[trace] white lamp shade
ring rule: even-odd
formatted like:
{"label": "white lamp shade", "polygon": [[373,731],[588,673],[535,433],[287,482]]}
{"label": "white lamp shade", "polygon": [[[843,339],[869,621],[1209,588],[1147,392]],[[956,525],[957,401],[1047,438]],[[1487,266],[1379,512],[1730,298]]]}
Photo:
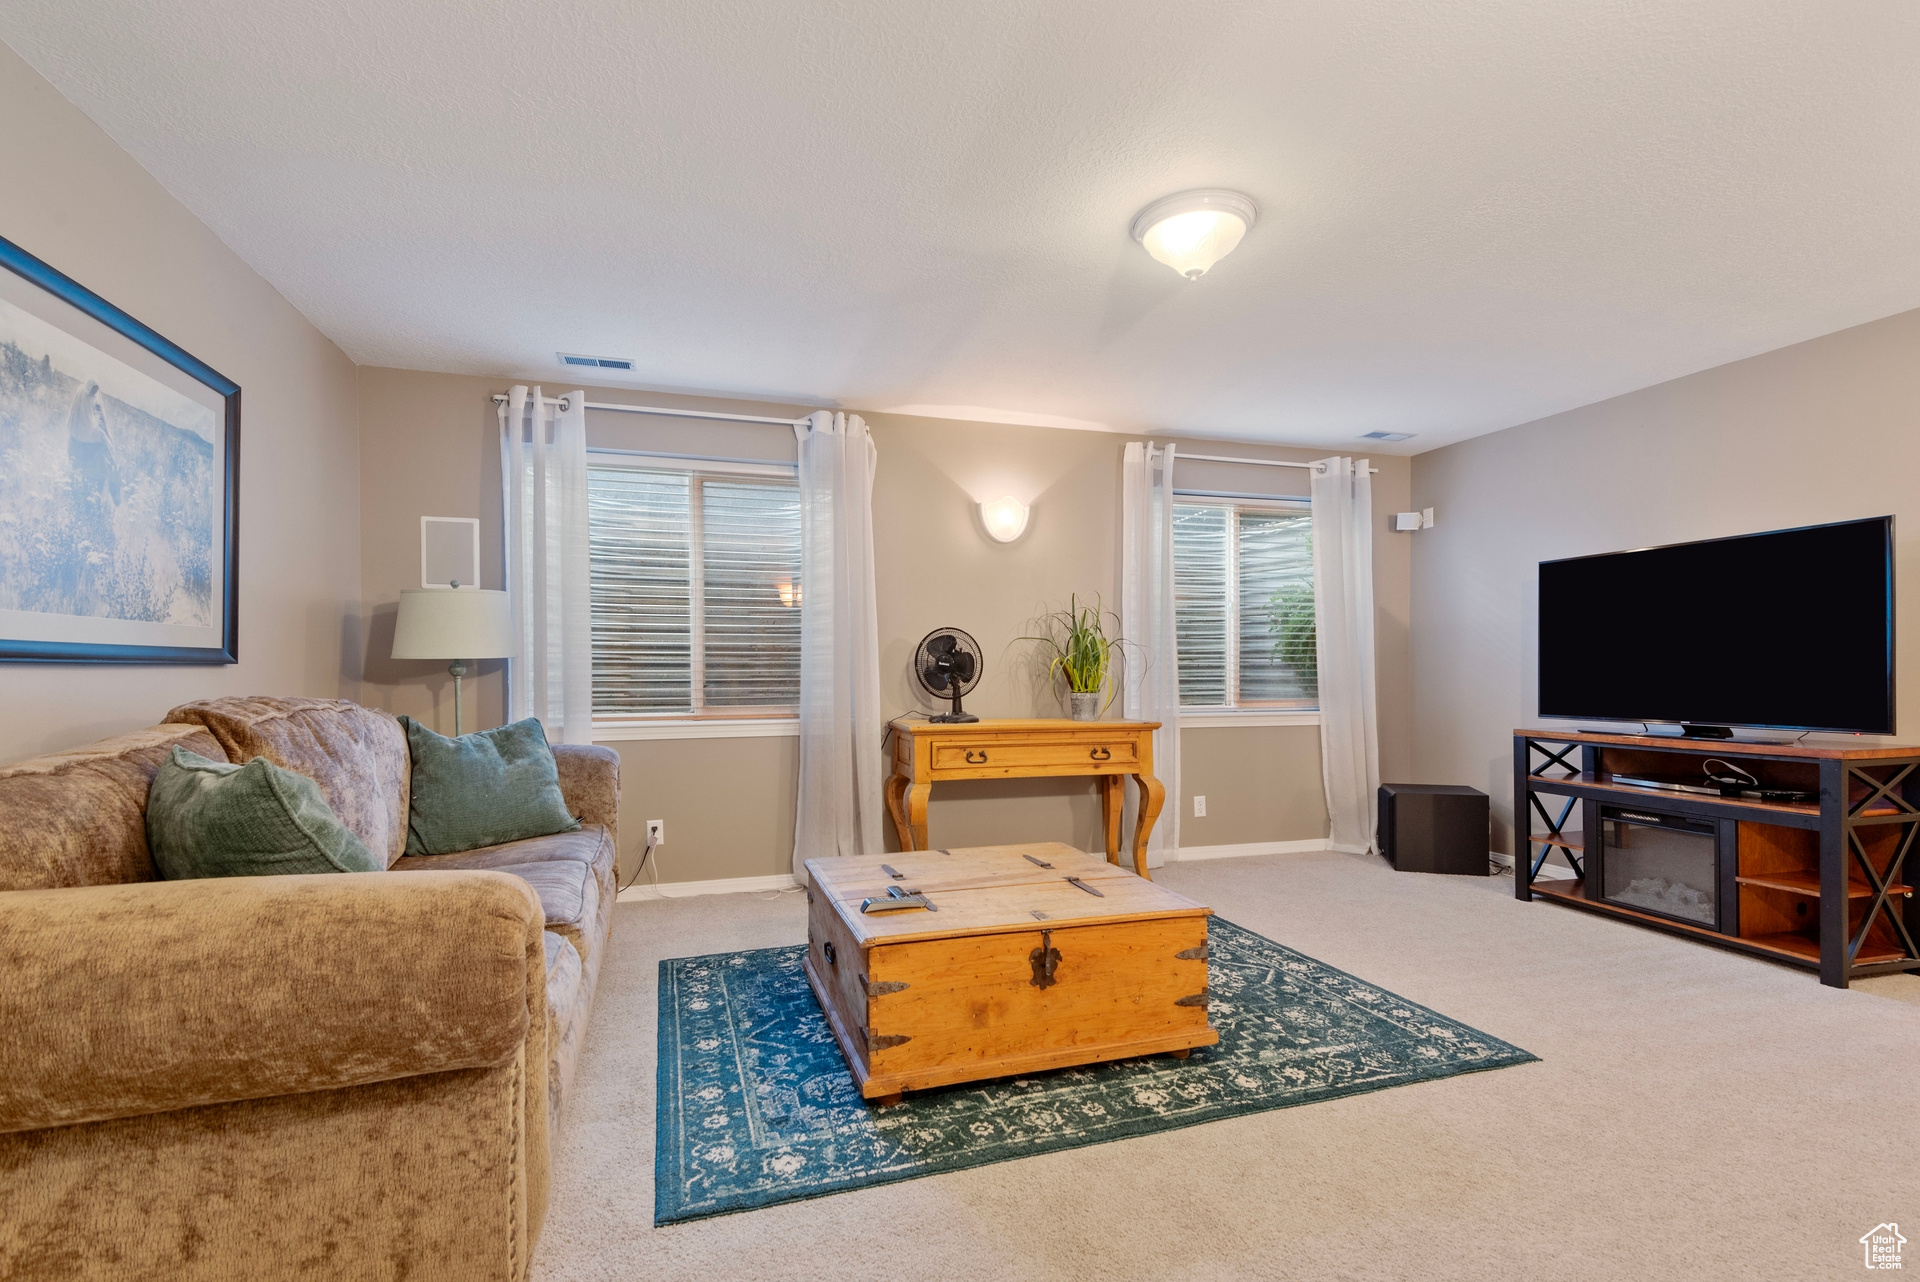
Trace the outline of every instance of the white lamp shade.
{"label": "white lamp shade", "polygon": [[1018,539],[1027,527],[1030,507],[1011,496],[985,502],[979,505],[983,525],[989,535],[997,541],[1010,542]]}
{"label": "white lamp shade", "polygon": [[414,589],[401,592],[392,650],[394,659],[451,660],[509,657],[514,651],[513,627],[507,592],[486,590]]}

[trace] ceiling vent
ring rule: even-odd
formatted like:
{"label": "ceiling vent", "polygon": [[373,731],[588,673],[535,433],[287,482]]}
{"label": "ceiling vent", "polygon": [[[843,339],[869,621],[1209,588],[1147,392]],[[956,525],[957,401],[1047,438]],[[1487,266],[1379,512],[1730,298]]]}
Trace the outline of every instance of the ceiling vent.
{"label": "ceiling vent", "polygon": [[558,353],[559,358],[565,365],[591,367],[630,371],[633,367],[633,360],[626,358],[611,358],[562,353]]}
{"label": "ceiling vent", "polygon": [[1414,434],[1378,430],[1363,434],[1359,439],[1387,442],[1396,442],[1411,439]]}

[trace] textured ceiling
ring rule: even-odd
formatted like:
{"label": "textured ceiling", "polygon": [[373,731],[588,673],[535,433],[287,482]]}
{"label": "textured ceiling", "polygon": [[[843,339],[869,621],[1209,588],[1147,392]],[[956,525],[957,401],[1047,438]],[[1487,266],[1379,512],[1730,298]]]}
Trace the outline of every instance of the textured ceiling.
{"label": "textured ceiling", "polygon": [[[1376,428],[1419,433],[1402,451],[1428,448],[1920,305],[1920,11],[1908,0],[1819,5],[1773,0],[1568,0],[1412,5],[1392,0],[1100,0],[1093,2],[439,0],[0,0],[0,33],[359,363],[566,380],[556,350],[635,357],[634,386],[1334,445]],[[1243,189],[1263,211],[1241,248],[1197,284],[1182,281],[1129,240],[1129,219],[1153,198],[1197,185]]]}

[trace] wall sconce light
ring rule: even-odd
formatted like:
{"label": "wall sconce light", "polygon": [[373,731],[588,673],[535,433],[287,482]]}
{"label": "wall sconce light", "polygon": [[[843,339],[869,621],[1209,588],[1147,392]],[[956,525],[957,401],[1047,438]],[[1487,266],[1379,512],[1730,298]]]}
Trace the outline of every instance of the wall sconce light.
{"label": "wall sconce light", "polygon": [[989,536],[1002,543],[1010,543],[1021,537],[1029,522],[1030,506],[1010,496],[978,504],[982,522]]}

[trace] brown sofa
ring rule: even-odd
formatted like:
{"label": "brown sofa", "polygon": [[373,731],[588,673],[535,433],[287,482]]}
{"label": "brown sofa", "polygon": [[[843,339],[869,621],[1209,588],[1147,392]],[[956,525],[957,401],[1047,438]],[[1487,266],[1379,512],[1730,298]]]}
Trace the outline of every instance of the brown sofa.
{"label": "brown sofa", "polygon": [[[602,747],[555,746],[562,789],[580,830],[449,856],[404,857],[410,760],[402,727],[389,715],[340,701],[232,697],[180,706],[156,727],[0,769],[0,1278],[229,1279],[523,1279],[547,1204],[550,1136],[566,1097],[613,915],[618,756]],[[143,826],[147,790],[159,762],[177,745],[219,761],[264,757],[315,778],[344,822],[390,865],[386,873],[158,881]]]}

